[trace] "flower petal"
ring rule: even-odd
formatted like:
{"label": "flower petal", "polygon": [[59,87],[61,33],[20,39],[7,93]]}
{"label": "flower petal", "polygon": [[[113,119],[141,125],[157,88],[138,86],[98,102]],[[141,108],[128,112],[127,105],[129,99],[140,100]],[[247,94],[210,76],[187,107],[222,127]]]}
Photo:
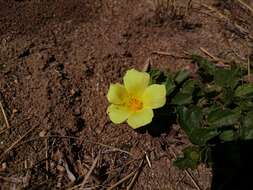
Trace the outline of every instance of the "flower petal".
{"label": "flower petal", "polygon": [[148,124],[151,123],[152,119],[154,114],[153,115],[153,110],[151,109],[143,109],[143,110],[136,112],[132,113],[129,117],[127,121],[127,122],[131,127],[135,129]]}
{"label": "flower petal", "polygon": [[166,89],[165,85],[162,85],[155,84],[151,85],[145,90],[142,98],[144,105],[144,107],[146,107],[154,109],[159,108],[165,105],[166,101]]}
{"label": "flower petal", "polygon": [[125,88],[128,92],[129,93],[136,96],[140,96],[144,91],[147,87],[149,83],[150,79],[150,77],[148,73],[144,72],[140,72],[134,69],[132,69],[127,71],[123,79]]}
{"label": "flower petal", "polygon": [[117,104],[123,104],[125,99],[127,95],[127,94],[126,90],[124,86],[118,83],[116,84],[111,84],[109,88],[108,95],[107,93],[107,98],[110,103]]}
{"label": "flower petal", "polygon": [[113,123],[118,124],[122,123],[127,120],[127,119],[131,113],[128,108],[124,107],[125,106],[114,105],[110,105],[107,110],[107,114],[108,114],[110,119]]}

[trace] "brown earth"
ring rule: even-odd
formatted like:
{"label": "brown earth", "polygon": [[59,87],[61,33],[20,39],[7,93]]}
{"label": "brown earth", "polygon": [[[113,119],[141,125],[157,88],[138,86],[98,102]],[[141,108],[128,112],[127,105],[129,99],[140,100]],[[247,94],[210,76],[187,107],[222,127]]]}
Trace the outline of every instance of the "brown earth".
{"label": "brown earth", "polygon": [[[235,0],[219,1],[194,1],[188,11],[183,7],[188,1],[176,1],[184,4],[177,6],[177,11],[170,7],[166,11],[157,9],[147,0],[74,0],[70,1],[58,0],[0,0],[0,99],[10,124],[8,129],[2,117],[0,125],[0,189],[69,189],[85,182],[83,187],[91,187],[95,189],[104,189],[113,185],[137,169],[143,159],[143,163],[135,182],[131,176],[114,189],[125,189],[133,181],[133,189],[153,190],[158,189],[173,189],[177,190],[198,189],[196,183],[203,189],[211,189],[211,170],[201,165],[196,171],[181,171],[173,166],[174,156],[180,154],[181,148],[190,145],[184,134],[175,126],[171,127],[168,122],[164,124],[165,128],[162,134],[139,133],[124,125],[115,125],[110,122],[106,114],[107,103],[106,94],[110,83],[119,82],[126,71],[131,68],[141,69],[149,62],[155,67],[173,71],[183,68],[193,68],[190,60],[185,52],[191,53],[196,52],[203,54],[200,47],[205,49],[218,59],[232,60],[242,64],[253,57],[253,12],[246,6]],[[87,174],[97,159],[97,162],[90,175]],[[253,1],[247,0],[247,4],[253,8]],[[151,167],[149,165],[145,155],[150,159]]]}

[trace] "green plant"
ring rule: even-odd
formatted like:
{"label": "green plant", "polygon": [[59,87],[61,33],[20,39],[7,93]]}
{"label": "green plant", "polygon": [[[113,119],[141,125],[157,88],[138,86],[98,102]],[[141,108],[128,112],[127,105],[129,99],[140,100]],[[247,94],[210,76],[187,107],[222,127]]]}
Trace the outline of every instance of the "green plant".
{"label": "green plant", "polygon": [[[215,148],[220,145],[233,142],[239,144],[244,141],[253,140],[253,84],[244,80],[248,73],[246,69],[238,65],[232,63],[227,67],[218,67],[213,63],[202,57],[194,54],[192,57],[193,64],[197,64],[198,70],[197,69],[198,78],[193,78],[188,70],[181,70],[176,73],[164,72],[154,69],[149,69],[149,85],[164,86],[166,91],[166,102],[163,108],[156,112],[162,115],[166,114],[171,115],[176,115],[176,121],[184,131],[190,140],[192,145],[183,150],[183,155],[175,161],[175,165],[183,169],[190,168],[195,169],[199,163],[204,163],[211,166],[213,161],[213,157],[212,153]],[[155,101],[159,93],[154,92],[153,97]],[[225,154],[233,154],[228,151]]]}
{"label": "green plant", "polygon": [[167,90],[167,105],[174,108],[178,122],[189,138],[192,143],[192,147],[188,147],[183,151],[184,155],[175,161],[175,165],[183,169],[188,168],[196,168],[199,163],[212,164],[211,148],[223,143],[249,140],[253,140],[253,84],[247,82],[243,80],[248,71],[239,66],[231,64],[229,68],[221,68],[212,63],[200,56],[196,55],[192,55],[193,62],[198,65],[198,79],[191,78],[188,71],[180,71],[175,74],[166,74],[156,71],[151,70],[150,72],[154,82],[157,83],[162,82],[158,80],[160,76],[167,76],[164,80]]}

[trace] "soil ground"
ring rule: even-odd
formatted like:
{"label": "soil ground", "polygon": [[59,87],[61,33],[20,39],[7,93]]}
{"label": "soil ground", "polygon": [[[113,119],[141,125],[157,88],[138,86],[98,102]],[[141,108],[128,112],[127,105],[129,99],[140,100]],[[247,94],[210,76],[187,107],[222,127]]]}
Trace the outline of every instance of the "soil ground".
{"label": "soil ground", "polygon": [[[191,53],[195,52],[209,57],[199,49],[203,48],[213,55],[212,59],[232,60],[242,64],[253,59],[253,13],[250,8],[235,0],[192,1],[192,5],[186,9],[187,1],[176,1],[176,8],[170,7],[165,10],[155,7],[151,0],[74,0],[70,1],[58,0],[0,0],[0,99],[11,128],[7,127],[2,113],[0,120],[0,189],[76,189],[80,188],[105,189],[114,185],[122,179],[125,179],[113,189],[143,189],[147,190],[166,189],[182,190],[201,189],[210,189],[212,176],[210,168],[200,166],[194,171],[181,171],[173,166],[174,156],[180,154],[182,147],[188,146],[189,142],[183,132],[178,127],[165,124],[164,133],[157,135],[136,132],[125,124],[115,125],[110,122],[106,114],[107,102],[106,95],[110,83],[120,82],[125,72],[130,68],[143,69],[148,62],[154,67],[173,71],[183,68],[194,69],[185,52]],[[253,7],[253,0],[245,1],[248,6]],[[132,174],[136,174],[136,168],[138,176],[134,179]]]}

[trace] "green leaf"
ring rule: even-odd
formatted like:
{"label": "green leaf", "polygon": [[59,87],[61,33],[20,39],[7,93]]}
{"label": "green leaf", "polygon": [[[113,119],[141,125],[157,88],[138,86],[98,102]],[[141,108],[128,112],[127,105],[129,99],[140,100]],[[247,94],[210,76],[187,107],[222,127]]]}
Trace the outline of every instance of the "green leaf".
{"label": "green leaf", "polygon": [[229,87],[233,89],[238,83],[240,79],[239,70],[238,68],[226,69],[220,68],[216,68],[216,70],[214,74],[214,80],[216,84],[225,87]]}
{"label": "green leaf", "polygon": [[163,74],[160,70],[156,69],[151,69],[147,72],[150,74],[150,84],[154,84],[158,82],[157,81]]}
{"label": "green leaf", "polygon": [[220,100],[223,102],[224,106],[228,105],[234,102],[234,90],[232,88],[228,87],[224,87],[223,90],[220,95]]}
{"label": "green leaf", "polygon": [[252,96],[253,94],[253,84],[243,84],[243,85],[238,87],[235,91],[235,96],[237,97],[241,97],[241,98],[249,96]]}
{"label": "green leaf", "polygon": [[221,140],[226,142],[236,140],[236,136],[234,130],[225,130],[227,131],[223,131],[219,136],[219,137]]}
{"label": "green leaf", "polygon": [[215,128],[205,128],[201,126],[201,125],[203,121],[203,115],[201,109],[196,107],[189,109],[185,107],[181,107],[179,108],[178,109],[178,115],[179,123],[181,127],[186,133],[192,143],[198,145],[204,145],[210,140],[219,134]]}
{"label": "green leaf", "polygon": [[235,112],[229,109],[223,109],[219,108],[215,110],[214,110],[208,114],[207,120],[209,125],[213,127],[217,127],[228,126],[233,125],[237,123],[241,115],[242,114],[238,111]]}
{"label": "green leaf", "polygon": [[217,97],[219,96],[219,95],[222,91],[222,87],[219,86],[214,84],[210,85],[211,84],[204,84],[206,85],[202,86],[202,89],[205,94],[204,95],[205,98],[212,101]]}
{"label": "green leaf", "polygon": [[218,109],[220,109],[220,106],[216,104],[213,104],[207,107],[203,108],[203,113],[204,115],[208,115],[213,112],[217,110]]}
{"label": "green leaf", "polygon": [[215,84],[206,84],[204,88],[204,92],[207,93],[220,93],[222,91],[222,87],[219,86]]}
{"label": "green leaf", "polygon": [[211,147],[207,146],[203,146],[205,147],[201,147],[201,162],[205,163],[205,165],[206,163],[208,167],[212,167],[213,165],[212,155],[212,151]]}
{"label": "green leaf", "polygon": [[192,94],[194,91],[196,87],[197,83],[197,81],[192,79],[191,80],[187,80],[183,85],[181,91],[183,93],[188,94]]}
{"label": "green leaf", "polygon": [[249,112],[248,112],[246,116],[243,118],[242,125],[240,129],[240,138],[244,140],[252,140],[253,138],[253,111]]}
{"label": "green leaf", "polygon": [[172,98],[171,103],[171,104],[178,105],[184,105],[191,104],[192,102],[192,95],[195,89],[197,82],[194,80],[187,80],[183,85],[179,92]]}
{"label": "green leaf", "polygon": [[191,136],[189,137],[191,142],[194,144],[202,146],[207,144],[208,141],[219,135],[219,133],[216,129],[212,128],[205,128],[201,127],[203,128],[196,128],[191,131]]}
{"label": "green leaf", "polygon": [[179,92],[180,93],[175,94],[177,95],[173,97],[171,101],[171,104],[178,105],[186,105],[192,103],[192,96],[191,94],[187,94]]}
{"label": "green leaf", "polygon": [[188,147],[183,150],[183,157],[179,157],[175,162],[174,160],[174,165],[181,169],[188,169],[186,168],[196,169],[197,165],[200,163],[201,157],[201,153],[199,148],[197,147]]}
{"label": "green leaf", "polygon": [[177,84],[179,84],[185,80],[190,76],[190,72],[187,70],[180,70],[176,75],[175,79],[174,79]]}
{"label": "green leaf", "polygon": [[206,73],[210,75],[214,75],[216,68],[216,66],[208,61],[208,60],[198,55],[194,54],[192,56],[192,60],[198,64],[200,70],[202,70]]}
{"label": "green leaf", "polygon": [[169,75],[168,77],[167,75],[166,81],[164,83],[166,87],[166,94],[167,96],[171,94],[174,90],[176,87],[175,83],[174,82]]}
{"label": "green leaf", "polygon": [[203,115],[201,109],[197,107],[189,108],[183,107],[179,107],[177,110],[179,122],[181,126],[184,131],[189,132],[193,129],[191,128],[196,128],[201,126],[201,122],[203,119]]}
{"label": "green leaf", "polygon": [[236,102],[236,103],[240,108],[241,111],[249,111],[253,109],[253,104],[252,100],[247,100],[249,99],[245,100],[246,99]]}

